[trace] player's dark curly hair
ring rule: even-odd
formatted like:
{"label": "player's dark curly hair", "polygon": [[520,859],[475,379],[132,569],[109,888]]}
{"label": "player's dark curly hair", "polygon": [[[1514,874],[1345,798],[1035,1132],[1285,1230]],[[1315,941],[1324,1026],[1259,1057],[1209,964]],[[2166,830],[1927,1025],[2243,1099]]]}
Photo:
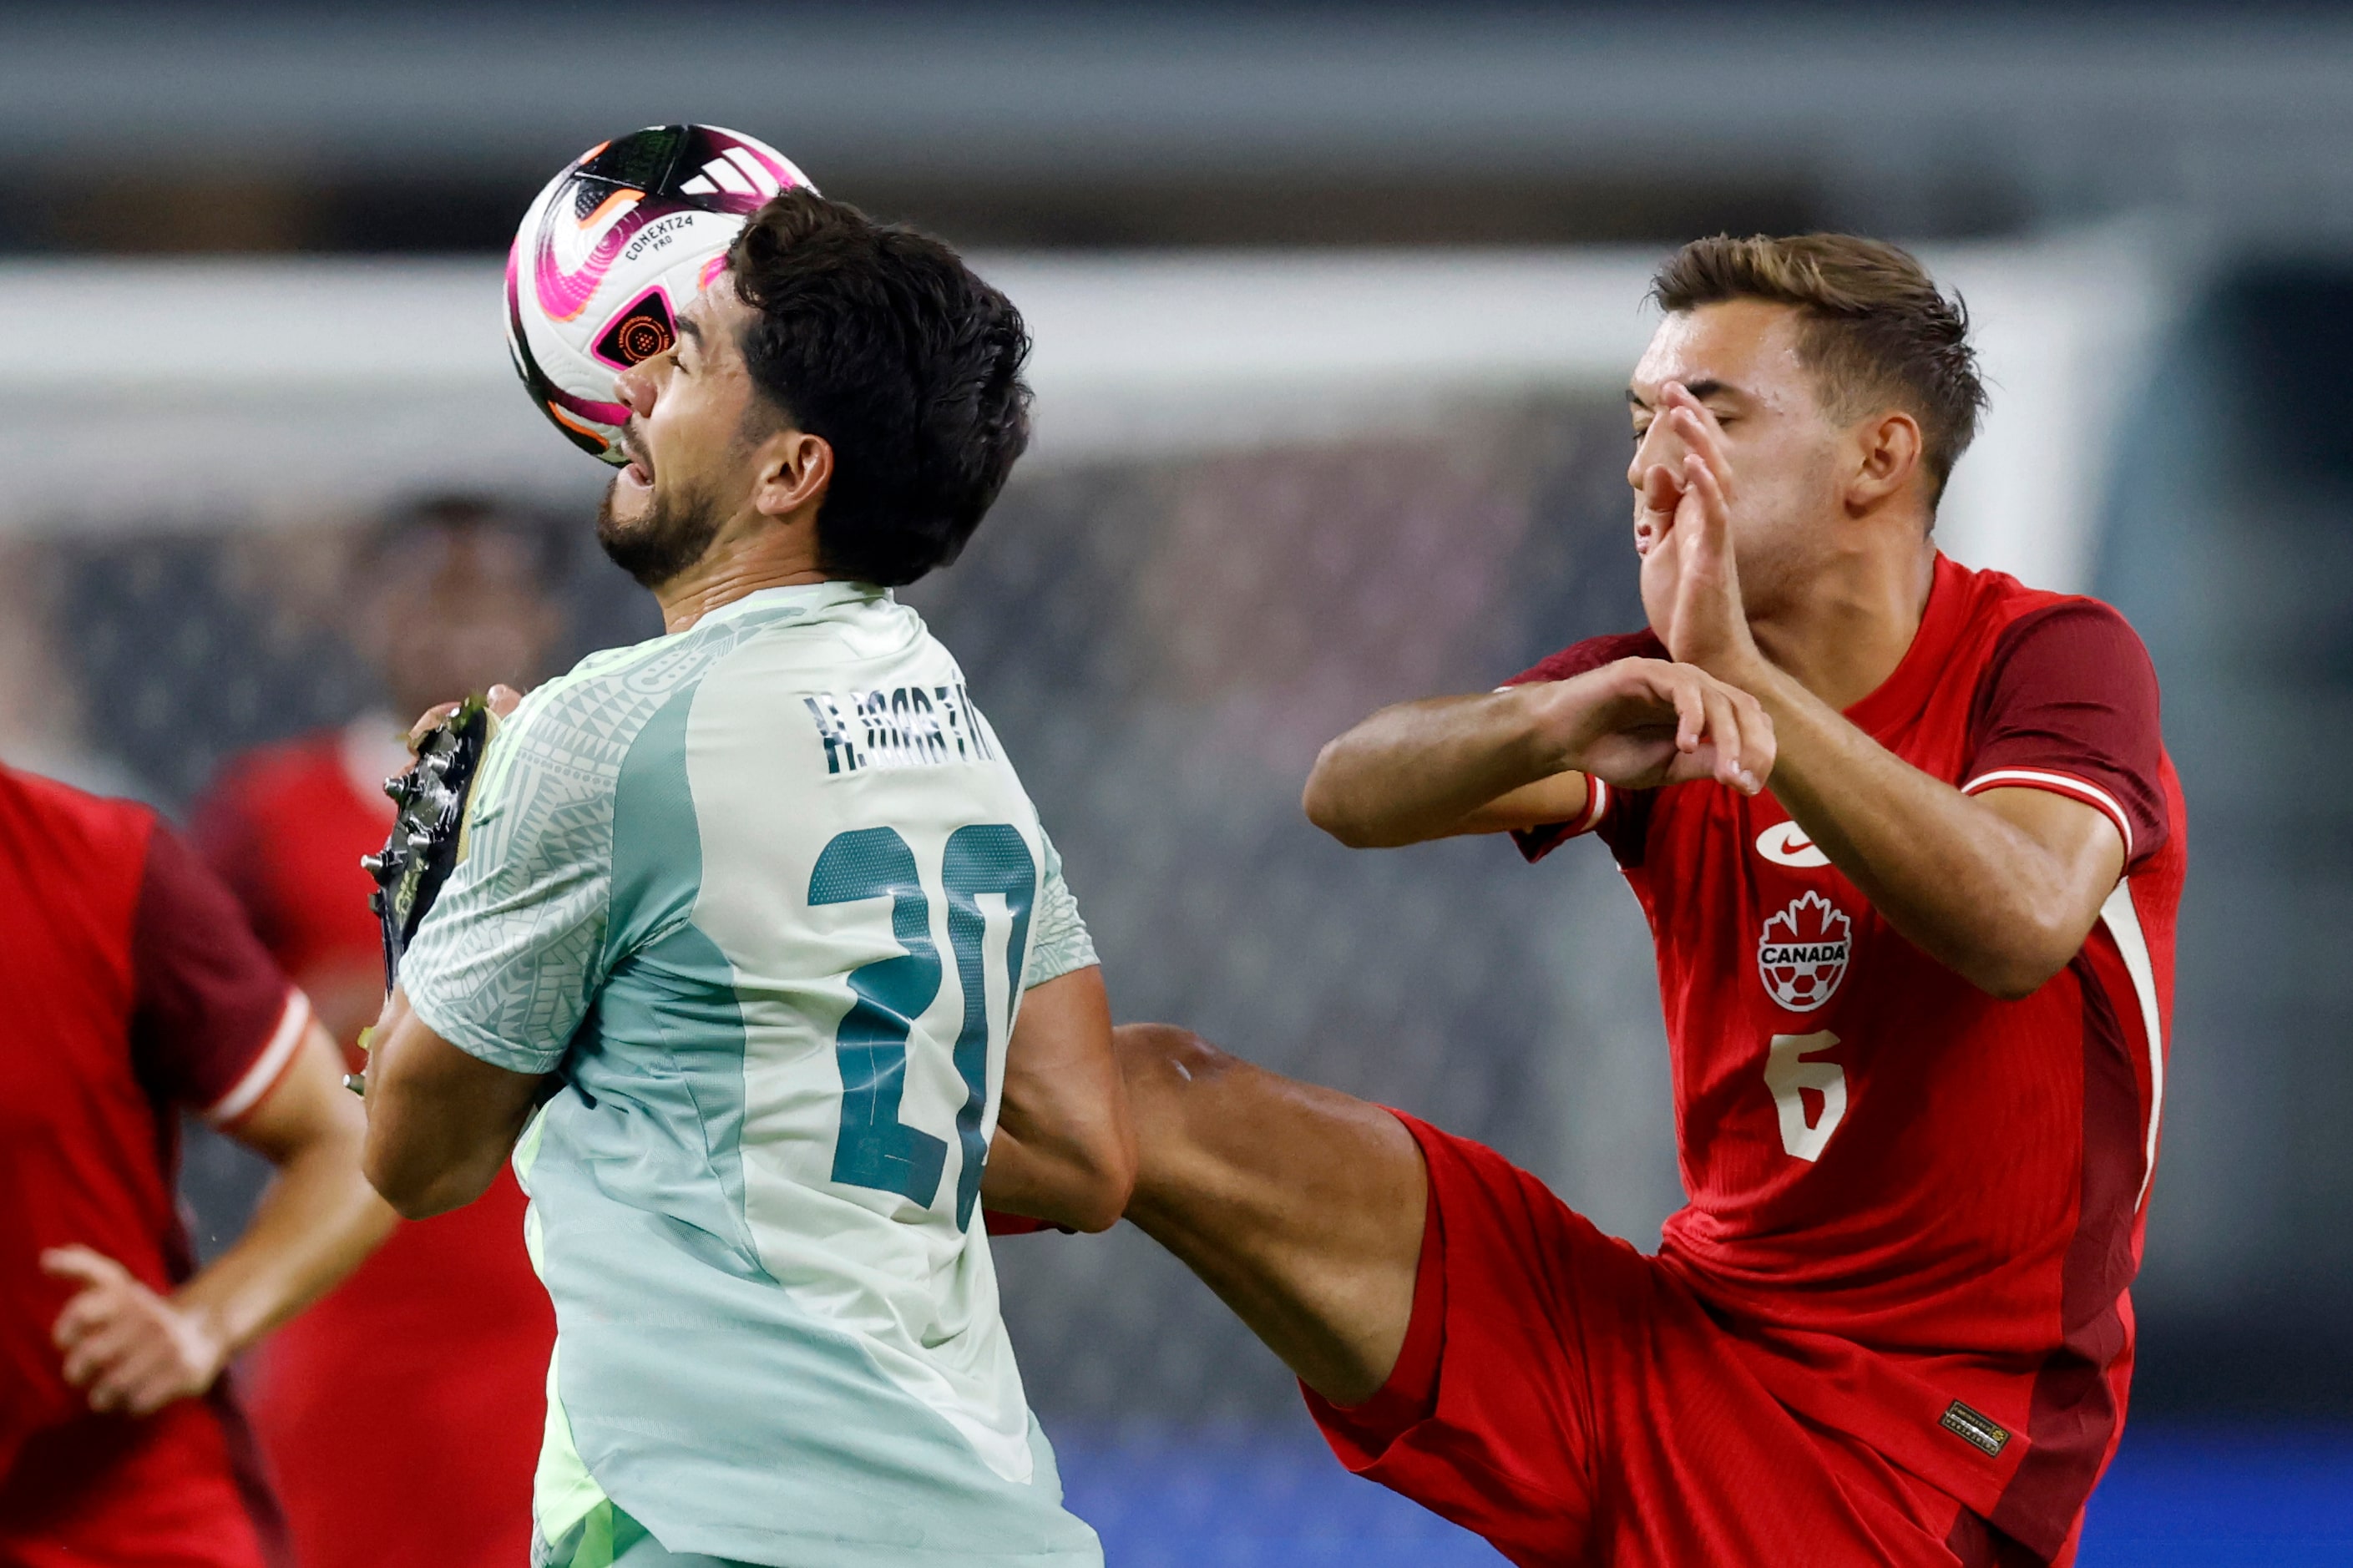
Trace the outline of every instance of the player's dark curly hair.
{"label": "player's dark curly hair", "polygon": [[733,246],[729,263],[737,294],[758,313],[739,345],[754,385],[799,428],[828,441],[835,469],[818,517],[821,564],[833,574],[887,586],[908,584],[955,558],[997,496],[1028,441],[1030,391],[1020,377],[1030,342],[1018,310],[941,241],[902,226],[878,223],[849,205],[797,188],[777,195],[753,216]]}
{"label": "player's dark curly hair", "polygon": [[1743,298],[1795,306],[1806,319],[1798,342],[1800,358],[1820,379],[1824,406],[1841,420],[1856,418],[1892,403],[1919,421],[1932,500],[1940,496],[1953,466],[1976,436],[1987,395],[1968,339],[1968,311],[1957,293],[1947,299],[1915,258],[1896,246],[1852,236],[1819,233],[1788,237],[1717,236],[1687,244],[1657,270],[1651,295],[1669,313]]}

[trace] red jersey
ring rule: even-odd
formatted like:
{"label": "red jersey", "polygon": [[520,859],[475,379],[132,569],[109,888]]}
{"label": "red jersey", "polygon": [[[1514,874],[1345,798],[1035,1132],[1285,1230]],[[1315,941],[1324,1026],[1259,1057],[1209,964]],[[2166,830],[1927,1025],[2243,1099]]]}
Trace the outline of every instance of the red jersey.
{"label": "red jersey", "polygon": [[113,1258],[157,1293],[169,1293],[195,1270],[175,1199],[178,1119],[183,1107],[228,1125],[263,1100],[292,1060],[310,1022],[308,1005],[258,946],[229,895],[146,806],[100,798],[0,766],[0,993],[9,999],[11,1025],[0,1041],[0,1563],[235,1565],[248,1568],[275,1554],[277,1519],[225,1385],[206,1399],[181,1401],[143,1420],[90,1414],[80,1393],[66,1384],[50,1328],[77,1287],[38,1270],[43,1250],[79,1243]]}
{"label": "red jersey", "polygon": [[[1798,1415],[1861,1440],[2047,1558],[2061,1552],[2120,1435],[2133,1349],[2130,1300],[2158,1139],[2176,915],[2185,862],[2183,799],[2159,735],[2158,683],[2145,650],[2120,616],[2097,601],[2039,592],[1939,557],[1922,625],[1899,668],[1846,716],[1909,764],[1970,793],[2011,786],[2053,791],[2102,810],[2123,835],[2126,873],[2075,959],[2030,997],[2004,1002],[1981,992],[1898,935],[1767,794],[1750,799],[1709,782],[1624,792],[1594,782],[1586,820],[1519,836],[1532,860],[1577,831],[1595,830],[1617,858],[1651,923],[1671,1050],[1680,1164],[1689,1204],[1665,1225],[1660,1257],[1735,1335],[1760,1380]],[[1559,679],[1628,656],[1669,657],[1654,637],[1644,634],[1580,642],[1517,679]]]}
{"label": "red jersey", "polygon": [[[472,1205],[402,1227],[338,1288],[272,1335],[259,1359],[251,1406],[304,1568],[373,1568],[390,1562],[507,1568],[530,1553],[532,1477],[545,1418],[545,1385],[554,1331],[553,1310],[522,1246],[524,1197],[503,1168],[491,1190]],[[381,942],[360,858],[381,847],[394,816],[379,781],[406,759],[388,719],[263,750],[234,761],[198,816],[199,843],[244,902],[256,930],[290,972],[322,997],[343,996],[343,1019],[370,1020],[384,994]]]}
{"label": "red jersey", "polygon": [[198,847],[237,897],[266,948],[314,995],[349,985],[360,989],[361,1025],[372,1021],[382,1001],[384,971],[377,921],[368,904],[373,887],[358,858],[381,848],[396,815],[379,784],[407,761],[395,723],[385,719],[246,753],[226,765],[211,795],[196,807],[194,832]]}

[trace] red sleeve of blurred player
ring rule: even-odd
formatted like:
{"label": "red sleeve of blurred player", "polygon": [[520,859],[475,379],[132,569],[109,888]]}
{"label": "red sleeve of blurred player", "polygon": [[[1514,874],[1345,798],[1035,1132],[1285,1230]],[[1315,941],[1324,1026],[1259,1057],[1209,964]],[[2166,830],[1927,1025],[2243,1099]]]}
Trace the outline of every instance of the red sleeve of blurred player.
{"label": "red sleeve of blurred player", "polygon": [[195,805],[189,825],[189,840],[201,859],[240,905],[256,933],[272,952],[280,948],[270,930],[276,912],[265,869],[269,862],[261,823],[243,805],[237,791],[217,786]]}
{"label": "red sleeve of blurred player", "polygon": [[[1571,837],[1597,830],[1622,865],[1639,864],[1647,828],[1651,791],[1620,791],[1588,774],[1588,798],[1586,811],[1577,820],[1513,832],[1512,837],[1527,861],[1537,861]],[[1652,632],[1646,631],[1587,638],[1557,652],[1503,683],[1504,688],[1567,679],[1625,658],[1639,658],[1668,659],[1672,657]]]}
{"label": "red sleeve of blurred player", "polygon": [[259,1102],[290,1063],[311,1017],[308,1004],[267,955],[230,892],[178,837],[158,823],[151,837],[132,930],[133,1005],[131,1044],[141,1079],[157,1097],[195,1109],[217,1125],[232,1122]]}
{"label": "red sleeve of blurred player", "polygon": [[195,815],[194,845],[239,900],[266,951],[309,997],[322,1025],[348,1049],[382,1005],[385,977],[378,925],[368,902],[373,885],[360,867],[361,857],[381,847],[394,816],[389,800],[354,777],[350,731],[329,731],[243,754],[223,766],[220,781]]}
{"label": "red sleeve of blurred player", "polygon": [[2137,637],[2117,612],[2093,600],[2070,599],[2024,615],[2003,630],[1976,692],[1970,717],[1970,751],[1960,785],[1967,794],[2012,787],[2042,788],[2093,805],[2115,822],[2126,842],[2127,871],[2143,865],[2165,842],[2168,829],[2161,774],[2158,686],[2153,666]]}

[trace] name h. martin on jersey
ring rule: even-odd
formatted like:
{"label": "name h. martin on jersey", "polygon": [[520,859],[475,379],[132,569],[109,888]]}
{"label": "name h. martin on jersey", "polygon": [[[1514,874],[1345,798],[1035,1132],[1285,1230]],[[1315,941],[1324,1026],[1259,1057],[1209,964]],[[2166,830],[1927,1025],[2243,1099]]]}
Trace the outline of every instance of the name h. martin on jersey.
{"label": "name h. martin on jersey", "polygon": [[840,775],[871,768],[892,769],[943,765],[951,763],[992,760],[995,755],[986,728],[962,683],[804,694],[803,700],[825,749],[828,775]]}

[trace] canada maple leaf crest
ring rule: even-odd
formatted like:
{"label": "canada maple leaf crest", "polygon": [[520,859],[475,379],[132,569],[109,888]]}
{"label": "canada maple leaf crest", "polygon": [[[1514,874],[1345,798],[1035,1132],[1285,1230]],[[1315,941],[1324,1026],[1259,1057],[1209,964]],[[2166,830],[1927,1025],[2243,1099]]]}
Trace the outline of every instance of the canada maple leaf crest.
{"label": "canada maple leaf crest", "polygon": [[1767,991],[1783,1008],[1808,1013],[1828,1003],[1846,973],[1852,949],[1850,918],[1817,891],[1808,890],[1765,922],[1758,947],[1759,971]]}

